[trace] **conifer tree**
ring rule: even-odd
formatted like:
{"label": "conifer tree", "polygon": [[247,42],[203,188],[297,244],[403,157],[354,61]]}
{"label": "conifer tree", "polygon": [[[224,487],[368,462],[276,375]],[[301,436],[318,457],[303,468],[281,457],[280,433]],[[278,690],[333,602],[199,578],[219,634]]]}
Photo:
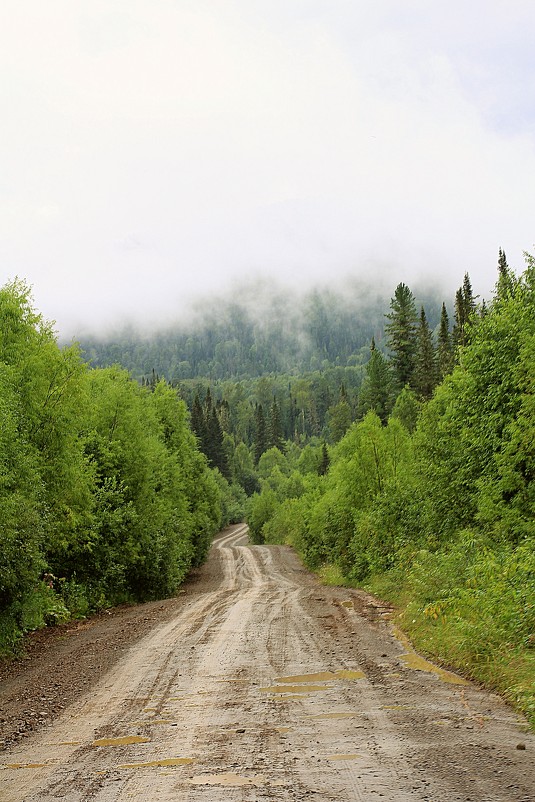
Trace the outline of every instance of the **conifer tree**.
{"label": "conifer tree", "polygon": [[395,380],[399,390],[411,383],[414,369],[416,349],[416,332],[417,316],[414,297],[411,291],[407,285],[400,283],[396,288],[394,297],[391,301],[390,306],[391,312],[386,315],[389,322],[385,327],[388,347],[392,355],[391,359]]}
{"label": "conifer tree", "polygon": [[475,297],[473,293],[471,282],[468,272],[466,272],[464,276],[463,283],[463,295],[465,307],[465,311],[466,319],[469,320],[471,316],[475,311],[476,307]]}
{"label": "conifer tree", "polygon": [[265,417],[262,404],[257,404],[255,407],[255,431],[254,448],[255,464],[257,465],[262,455],[268,448],[266,425]]}
{"label": "conifer tree", "polygon": [[323,440],[322,449],[322,455],[320,464],[318,470],[318,474],[321,476],[325,475],[328,471],[330,463],[330,459],[328,451],[326,442]]}
{"label": "conifer tree", "polygon": [[455,300],[454,322],[453,331],[453,341],[456,348],[465,344],[465,331],[466,321],[464,300],[462,287],[456,291]]}
{"label": "conifer tree", "polygon": [[198,393],[196,393],[192,406],[191,413],[191,427],[198,440],[200,450],[204,453],[204,449],[206,445],[206,436],[207,436],[205,420],[202,405]]}
{"label": "conifer tree", "polygon": [[216,408],[212,405],[209,418],[206,422],[207,436],[207,456],[211,467],[217,468],[225,478],[230,479],[230,472],[228,462],[223,443],[223,431],[219,419]]}
{"label": "conifer tree", "polygon": [[370,359],[365,367],[366,375],[359,396],[359,417],[363,417],[370,410],[374,411],[385,424],[391,411],[392,401],[392,374],[386,358],[376,347],[374,338],[372,338],[370,353]]}
{"label": "conifer tree", "polygon": [[449,320],[445,304],[443,302],[442,307],[440,325],[438,336],[437,359],[437,376],[439,382],[452,370],[454,360],[452,337],[449,330]]}
{"label": "conifer tree", "polygon": [[417,349],[415,359],[415,365],[413,377],[413,384],[415,391],[419,397],[425,400],[431,398],[434,389],[437,383],[437,374],[435,350],[431,332],[427,320],[423,305],[421,308],[419,325],[417,335]]}
{"label": "conifer tree", "polygon": [[469,340],[468,333],[468,325],[476,309],[476,302],[473,293],[469,274],[465,273],[462,287],[457,290],[455,300],[455,321],[453,331],[453,340],[456,347],[467,345]]}
{"label": "conifer tree", "polygon": [[270,410],[269,420],[267,430],[268,448],[276,447],[282,452],[284,449],[281,410],[276,398],[274,397]]}
{"label": "conifer tree", "polygon": [[515,283],[513,275],[508,265],[505,252],[500,247],[499,251],[498,264],[498,279],[496,289],[496,297],[499,299],[505,298],[509,296],[513,293]]}

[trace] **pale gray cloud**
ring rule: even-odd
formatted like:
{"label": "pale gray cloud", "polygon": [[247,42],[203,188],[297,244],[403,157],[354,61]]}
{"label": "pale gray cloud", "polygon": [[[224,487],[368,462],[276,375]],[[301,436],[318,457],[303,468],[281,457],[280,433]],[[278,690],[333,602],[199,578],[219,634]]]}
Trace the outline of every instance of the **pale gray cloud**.
{"label": "pale gray cloud", "polygon": [[4,0],[0,33],[0,101],[4,112],[0,136],[0,279],[20,275],[33,283],[38,307],[64,331],[130,316],[141,321],[167,319],[197,295],[225,287],[239,276],[271,275],[296,285],[357,274],[393,283],[431,275],[453,290],[468,269],[478,290],[488,293],[494,281],[498,247],[504,246],[512,263],[521,268],[523,250],[533,248],[535,195],[534,19],[532,2],[386,0],[139,0]]}

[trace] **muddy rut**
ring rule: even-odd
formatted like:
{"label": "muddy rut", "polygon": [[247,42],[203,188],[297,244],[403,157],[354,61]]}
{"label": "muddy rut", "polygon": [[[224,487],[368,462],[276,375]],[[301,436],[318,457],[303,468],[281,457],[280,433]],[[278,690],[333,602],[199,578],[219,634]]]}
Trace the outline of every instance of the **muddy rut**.
{"label": "muddy rut", "polygon": [[497,697],[420,658],[394,629],[389,609],[360,591],[322,587],[288,548],[247,545],[247,527],[237,526],[225,531],[215,542],[207,565],[180,600],[172,618],[156,625],[84,694],[47,725],[0,755],[0,799],[10,802],[48,800],[219,802],[235,800],[315,800],[407,802],[469,802],[532,802],[535,798],[535,737],[527,733],[524,721]]}

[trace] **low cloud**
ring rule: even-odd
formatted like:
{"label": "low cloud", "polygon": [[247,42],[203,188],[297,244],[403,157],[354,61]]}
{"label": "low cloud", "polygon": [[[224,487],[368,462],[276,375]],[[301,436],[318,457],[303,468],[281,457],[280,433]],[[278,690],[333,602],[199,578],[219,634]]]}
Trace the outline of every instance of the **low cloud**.
{"label": "low cloud", "polygon": [[532,71],[533,14],[530,2],[432,4],[379,0],[374,4],[333,0],[258,2],[247,0],[150,3],[146,0],[84,3],[6,1],[0,43],[0,96],[6,115],[0,138],[4,180],[0,198],[0,247],[3,280],[18,274],[33,283],[38,307],[67,334],[129,318],[147,324],[179,314],[201,294],[227,289],[234,282],[260,275],[299,287],[357,277],[384,282],[439,281],[452,292],[469,270],[476,290],[488,295],[494,283],[498,248],[504,247],[513,266],[522,268],[522,251],[532,249],[535,199],[534,121],[526,78]]}

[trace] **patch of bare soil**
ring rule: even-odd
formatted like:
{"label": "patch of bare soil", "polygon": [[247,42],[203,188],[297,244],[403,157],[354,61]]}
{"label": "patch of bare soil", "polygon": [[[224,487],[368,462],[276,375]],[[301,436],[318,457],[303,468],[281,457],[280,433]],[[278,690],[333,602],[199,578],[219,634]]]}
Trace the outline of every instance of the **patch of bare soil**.
{"label": "patch of bare soil", "polygon": [[0,756],[0,799],[12,802],[39,800],[160,800],[216,802],[223,800],[370,800],[426,802],[532,802],[535,785],[535,737],[527,732],[526,724],[501,699],[422,659],[392,627],[390,609],[361,591],[322,587],[287,547],[247,546],[245,526],[227,529],[215,542],[209,560],[176,599],[112,611],[95,619],[32,637],[26,661],[4,667],[0,684],[2,729],[6,747]]}

